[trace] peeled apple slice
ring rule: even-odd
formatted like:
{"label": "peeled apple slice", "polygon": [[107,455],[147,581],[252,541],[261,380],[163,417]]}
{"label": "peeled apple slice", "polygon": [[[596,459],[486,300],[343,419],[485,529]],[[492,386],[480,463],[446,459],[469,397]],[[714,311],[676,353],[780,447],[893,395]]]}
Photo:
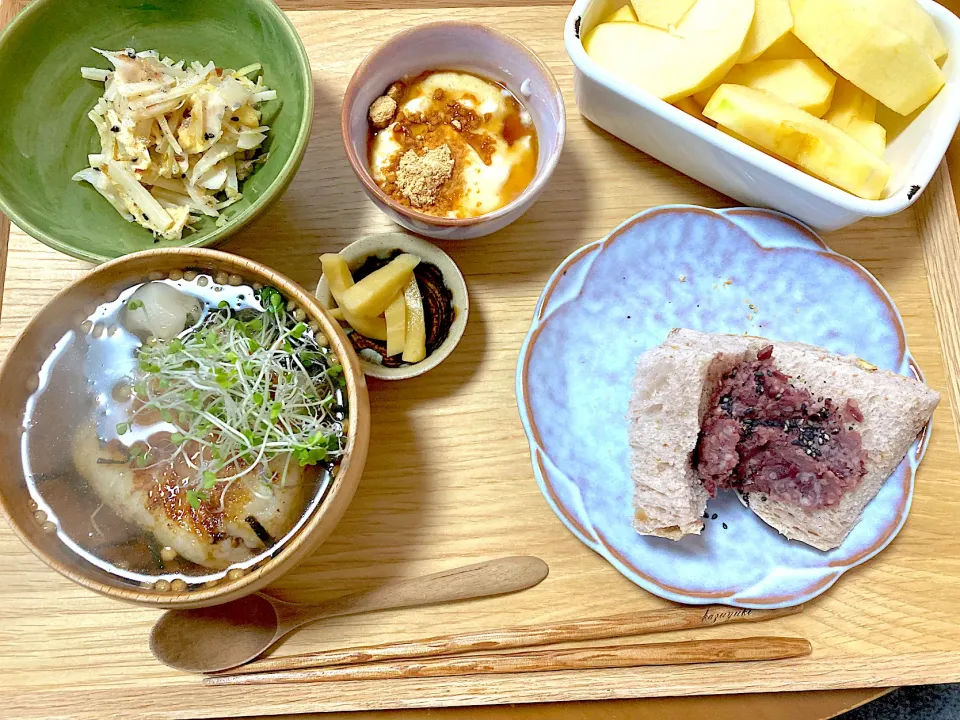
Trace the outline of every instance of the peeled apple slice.
{"label": "peeled apple slice", "polygon": [[412,277],[414,268],[420,263],[420,258],[410,254],[401,254],[386,265],[371,273],[343,293],[343,307],[352,314],[367,317],[376,317],[383,314],[396,295],[403,290]]}
{"label": "peeled apple slice", "polygon": [[876,100],[845,79],[839,78],[836,84],[833,98],[830,109],[824,118],[843,129],[851,120],[856,119],[867,121],[875,121],[876,111]]}
{"label": "peeled apple slice", "polygon": [[415,277],[412,277],[404,289],[404,299],[406,307],[406,334],[402,360],[409,363],[419,362],[426,357],[426,333],[425,320],[422,299]]}
{"label": "peeled apple slice", "polygon": [[788,32],[773,44],[760,56],[760,60],[795,59],[816,58],[815,54],[805,45],[799,40],[793,32]]}
{"label": "peeled apple slice", "polygon": [[353,286],[354,282],[345,259],[338,254],[325,254],[320,257],[323,276],[326,278],[331,293],[340,307],[339,309],[345,322],[355,331],[366,337],[377,340],[387,340],[386,324],[384,318],[367,318],[351,314],[343,305],[343,297],[346,291]]}
{"label": "peeled apple slice", "polygon": [[708,124],[712,125],[715,124],[702,114],[702,107],[695,101],[693,97],[686,97],[674,103],[677,108],[697,119]]}
{"label": "peeled apple slice", "polygon": [[867,121],[853,120],[843,131],[863,145],[875,155],[881,158],[884,156],[886,144],[886,131],[884,127],[875,122]]}
{"label": "peeled apple slice", "polygon": [[600,24],[585,35],[582,42],[586,52],[595,62],[627,82],[640,87],[668,102],[674,102],[718,82],[734,64],[738,58],[753,17],[754,0],[698,0],[674,30],[669,32],[641,23],[612,22]]}
{"label": "peeled apple slice", "polygon": [[940,34],[932,17],[914,0],[870,0],[870,10],[877,18],[881,22],[898,29],[917,40],[934,61],[938,63],[948,55],[948,47]]}
{"label": "peeled apple slice", "polygon": [[934,97],[944,84],[944,77],[937,65],[921,44],[904,32],[880,20],[874,8],[874,0],[790,0],[794,18],[794,34],[838,74],[901,115],[909,115]]}
{"label": "peeled apple slice", "polygon": [[722,125],[717,125],[717,129],[735,139],[766,154],[772,155],[781,161],[786,162],[793,167],[797,167],[794,164],[787,161],[783,158],[774,154],[731,129]]}
{"label": "peeled apple slice", "polygon": [[875,122],[876,108],[876,100],[842,78],[837,82],[831,107],[823,119],[838,127],[880,157],[884,154],[886,142],[886,131],[884,127]]}
{"label": "peeled apple slice", "polygon": [[392,356],[403,353],[405,347],[406,325],[406,306],[403,293],[398,293],[385,312],[387,331],[387,355]]}
{"label": "peeled apple slice", "polygon": [[809,173],[860,197],[873,200],[880,197],[891,175],[890,167],[861,144],[834,126],[796,107],[769,93],[737,85],[721,85],[703,111],[705,115],[769,152],[782,157]]}
{"label": "peeled apple slice", "polygon": [[793,19],[788,0],[756,0],[756,8],[753,21],[745,39],[744,45],[739,56],[738,63],[748,63],[755,60],[775,43],[789,33],[793,25]]}
{"label": "peeled apple slice", "polygon": [[[817,58],[784,60],[760,60],[744,65],[735,65],[723,79],[721,83],[741,85],[769,92],[820,118],[830,106],[837,77]],[[708,102],[715,88],[710,88],[694,96],[704,107]]]}
{"label": "peeled apple slice", "polygon": [[608,15],[602,22],[639,22],[635,12],[630,4],[626,4]]}
{"label": "peeled apple slice", "polygon": [[638,22],[664,29],[677,26],[697,0],[631,0]]}

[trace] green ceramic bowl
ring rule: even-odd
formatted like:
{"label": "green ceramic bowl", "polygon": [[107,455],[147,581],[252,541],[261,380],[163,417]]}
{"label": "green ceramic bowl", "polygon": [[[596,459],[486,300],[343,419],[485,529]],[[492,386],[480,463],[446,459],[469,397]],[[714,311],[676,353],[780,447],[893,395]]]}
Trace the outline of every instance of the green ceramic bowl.
{"label": "green ceramic bowl", "polygon": [[[97,262],[148,248],[175,246],[206,246],[220,242],[260,215],[289,185],[303,157],[312,124],[313,88],[308,56],[292,24],[271,0],[35,0],[0,36],[0,207],[16,224],[43,243],[78,258]],[[134,223],[127,222],[90,185],[71,180],[73,173],[87,166],[86,155],[100,150],[95,128],[86,115],[103,91],[103,84],[81,79],[80,66],[110,67],[107,61],[91,48],[154,50],[175,59],[214,61],[219,67],[236,68],[255,62],[262,63],[264,83],[278,92],[278,99],[261,104],[264,123],[272,127],[265,145],[270,158],[241,186],[243,199],[226,210],[227,223],[216,228],[216,219],[204,218],[180,241],[155,241],[151,233]]]}

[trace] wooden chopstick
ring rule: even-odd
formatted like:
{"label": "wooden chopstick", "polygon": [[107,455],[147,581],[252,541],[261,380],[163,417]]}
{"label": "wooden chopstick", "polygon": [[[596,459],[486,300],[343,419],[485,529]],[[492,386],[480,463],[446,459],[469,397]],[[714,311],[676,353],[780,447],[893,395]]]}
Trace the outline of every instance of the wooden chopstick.
{"label": "wooden chopstick", "polygon": [[607,647],[543,650],[506,654],[495,654],[433,658],[265,673],[213,676],[203,679],[204,685],[262,685],[357,680],[376,680],[484,674],[493,674],[704,663],[735,662],[785,659],[809,655],[812,649],[808,640],[801,638],[779,637],[751,637],[735,639],[700,640]]}
{"label": "wooden chopstick", "polygon": [[803,606],[768,610],[754,610],[712,605],[703,607],[681,607],[627,614],[555,624],[545,624],[467,634],[441,636],[415,641],[391,643],[267,659],[220,673],[230,675],[367,663],[375,661],[409,659],[538,646],[564,642],[594,640],[700,628],[733,623],[759,622],[802,612]]}

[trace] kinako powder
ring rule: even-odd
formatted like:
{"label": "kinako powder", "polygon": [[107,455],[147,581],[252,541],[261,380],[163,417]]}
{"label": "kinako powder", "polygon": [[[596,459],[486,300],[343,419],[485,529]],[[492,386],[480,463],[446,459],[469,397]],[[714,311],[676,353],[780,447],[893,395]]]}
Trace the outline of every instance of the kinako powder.
{"label": "kinako powder", "polygon": [[[463,168],[467,166],[466,157],[473,149],[484,164],[490,165],[498,143],[490,134],[480,131],[493,119],[490,113],[482,115],[447,95],[442,89],[436,87],[430,98],[431,102],[423,112],[413,113],[398,110],[392,119],[387,117],[388,111],[403,104],[411,94],[419,80],[431,74],[427,72],[409,83],[394,83],[384,96],[376,99],[370,109],[370,121],[373,128],[383,127],[382,132],[392,132],[394,139],[400,147],[391,157],[383,172],[382,190],[405,207],[413,207],[434,215],[446,216],[462,208],[464,194]],[[534,130],[521,122],[522,107],[514,97],[505,97],[509,110],[500,133],[508,147],[525,135],[534,135]],[[463,97],[478,106],[479,100],[470,93]]]}

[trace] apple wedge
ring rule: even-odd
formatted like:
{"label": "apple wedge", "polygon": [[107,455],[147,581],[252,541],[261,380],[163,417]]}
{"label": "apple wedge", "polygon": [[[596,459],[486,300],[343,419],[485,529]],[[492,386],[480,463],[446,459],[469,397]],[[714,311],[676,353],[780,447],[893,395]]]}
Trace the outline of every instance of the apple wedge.
{"label": "apple wedge", "polygon": [[748,63],[757,59],[775,43],[789,33],[793,25],[793,19],[788,0],[756,0],[756,7],[753,21],[745,39],[744,45],[737,63]]}
{"label": "apple wedge", "polygon": [[948,48],[931,16],[914,0],[870,0],[870,9],[876,16],[879,21],[900,30],[918,41],[934,61],[938,63],[948,55]]}
{"label": "apple wedge", "polygon": [[822,118],[839,128],[865,146],[879,157],[883,157],[886,143],[886,129],[875,122],[876,100],[842,78],[837,81],[833,101],[829,110]]}
{"label": "apple wedge", "polygon": [[908,115],[932,99],[944,84],[944,77],[936,63],[921,44],[905,32],[882,21],[873,0],[791,0],[794,22],[793,33],[837,73],[899,114]]}
{"label": "apple wedge", "polygon": [[657,27],[665,30],[677,26],[697,0],[630,0],[639,22]]}
{"label": "apple wedge", "polygon": [[698,0],[672,33],[641,23],[617,22],[599,24],[583,37],[583,47],[592,60],[627,82],[638,86],[664,100],[672,103],[718,82],[738,59],[754,14],[754,0]]}
{"label": "apple wedge", "polygon": [[674,106],[695,118],[710,125],[714,125],[714,123],[702,114],[702,106],[697,103],[693,97],[686,97],[674,103]]}
{"label": "apple wedge", "polygon": [[847,127],[843,128],[844,132],[863,145],[875,155],[880,158],[884,157],[886,142],[886,129],[881,125],[875,122],[867,121],[854,120]]}
{"label": "apple wedge", "polygon": [[758,59],[763,60],[796,59],[800,59],[815,58],[816,56],[810,49],[799,40],[793,32],[788,32],[778,40],[771,45]]}
{"label": "apple wedge", "polygon": [[609,14],[602,22],[606,23],[613,22],[638,22],[638,19],[631,5],[630,4],[626,4]]}
{"label": "apple wedge", "polygon": [[772,156],[785,163],[795,168],[798,166],[782,157],[776,155],[729,128],[722,125],[716,125],[717,129],[723,133],[759,151]]}
{"label": "apple wedge", "polygon": [[[817,58],[783,60],[758,60],[745,65],[735,65],[720,84],[735,84],[769,92],[818,117],[822,116],[830,106],[837,77]],[[715,86],[695,95],[695,99],[705,107],[714,91]]]}
{"label": "apple wedge", "polygon": [[842,78],[838,78],[835,87],[834,95],[829,112],[825,118],[842,129],[850,121],[854,119],[866,121],[875,121],[877,105],[876,99],[864,92],[848,81]]}
{"label": "apple wedge", "polygon": [[788,160],[807,172],[864,199],[879,199],[891,175],[890,167],[861,144],[835,126],[804,111],[770,93],[741,86],[725,84],[719,87],[704,110],[704,115],[769,152]]}

